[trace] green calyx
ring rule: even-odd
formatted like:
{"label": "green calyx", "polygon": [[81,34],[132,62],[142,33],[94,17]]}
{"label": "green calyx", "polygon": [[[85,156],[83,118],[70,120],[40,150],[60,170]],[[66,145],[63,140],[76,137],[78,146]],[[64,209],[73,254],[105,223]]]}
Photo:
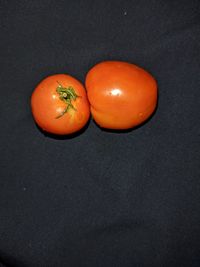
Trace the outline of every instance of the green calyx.
{"label": "green calyx", "polygon": [[59,118],[61,117],[71,109],[76,110],[74,106],[72,105],[72,101],[74,101],[79,97],[76,93],[73,87],[71,86],[67,87],[67,88],[62,86],[59,82],[58,84],[59,84],[56,90],[59,95],[60,100],[61,100],[66,103],[66,108],[61,112],[62,113],[55,118]]}

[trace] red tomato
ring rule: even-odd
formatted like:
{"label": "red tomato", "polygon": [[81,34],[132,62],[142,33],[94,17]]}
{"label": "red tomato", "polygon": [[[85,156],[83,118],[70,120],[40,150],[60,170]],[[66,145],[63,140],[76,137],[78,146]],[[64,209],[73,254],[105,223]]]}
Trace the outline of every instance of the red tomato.
{"label": "red tomato", "polygon": [[92,115],[97,124],[104,128],[115,129],[126,129],[134,127],[140,124],[150,117],[156,107],[157,101],[157,85],[155,79],[145,70],[135,65],[126,62],[116,61],[105,61],[94,66],[88,73],[86,77],[86,87],[91,108]]}
{"label": "red tomato", "polygon": [[86,92],[83,86],[79,81],[72,77],[68,75],[64,74],[57,74],[48,77],[41,81],[37,86],[33,92],[31,99],[31,103],[32,113],[35,120],[38,125],[45,131],[50,133],[62,135],[74,133],[84,127],[88,120],[90,115],[89,103],[87,97]]}

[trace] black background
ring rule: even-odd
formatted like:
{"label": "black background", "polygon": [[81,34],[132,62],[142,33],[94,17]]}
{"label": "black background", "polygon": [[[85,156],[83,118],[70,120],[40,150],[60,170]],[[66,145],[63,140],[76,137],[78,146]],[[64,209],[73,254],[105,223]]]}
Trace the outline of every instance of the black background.
{"label": "black background", "polygon": [[[76,267],[112,267],[175,266],[179,267],[200,266],[200,169],[199,165],[200,119],[200,1],[186,0],[161,1],[157,0],[85,1],[58,1],[52,0],[12,1],[0,0],[0,123],[1,127],[0,132],[0,260],[2,266],[19,267],[55,267],[59,266]],[[84,83],[86,73],[96,63],[108,59],[129,61],[135,63],[151,72],[157,78],[159,89],[159,104],[155,115],[141,127],[124,133],[108,132],[102,130],[91,120],[86,130],[73,138],[57,138],[43,134],[35,125],[30,112],[30,96],[37,83],[46,76],[57,73],[69,73]]]}

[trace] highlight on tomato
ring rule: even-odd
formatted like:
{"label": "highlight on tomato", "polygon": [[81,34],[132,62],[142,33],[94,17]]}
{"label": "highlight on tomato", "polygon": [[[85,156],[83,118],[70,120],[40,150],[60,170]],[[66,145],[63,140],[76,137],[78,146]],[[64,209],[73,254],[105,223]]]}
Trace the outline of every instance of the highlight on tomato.
{"label": "highlight on tomato", "polygon": [[100,127],[111,129],[128,129],[141,124],[149,118],[155,110],[157,103],[157,97],[158,93],[156,81],[152,75],[145,70],[133,64],[120,61],[104,61],[91,68],[87,74],[85,84],[90,104],[90,108],[93,118]]}
{"label": "highlight on tomato", "polygon": [[69,75],[65,74],[55,74],[44,79],[37,85],[32,94],[31,99],[31,104],[32,114],[35,121],[44,131],[54,134],[63,135],[75,133],[85,126],[88,121],[90,116],[90,112],[89,103],[87,97],[86,91],[83,85],[76,79]]}

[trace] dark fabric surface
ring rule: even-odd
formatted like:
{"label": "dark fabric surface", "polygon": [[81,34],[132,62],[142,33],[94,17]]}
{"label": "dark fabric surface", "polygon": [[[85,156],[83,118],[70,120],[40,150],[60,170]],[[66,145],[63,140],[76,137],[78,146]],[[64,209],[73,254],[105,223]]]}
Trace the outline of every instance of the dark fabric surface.
{"label": "dark fabric surface", "polygon": [[[148,266],[181,267],[200,267],[200,145],[200,4],[199,0],[165,1],[154,0],[112,1],[58,1],[52,0],[12,1],[0,0],[0,135],[0,262],[7,267],[52,267],[56,266],[79,267],[144,267]],[[107,59],[122,60],[132,62],[150,71],[157,78],[159,89],[159,104],[155,115],[141,127],[124,133],[109,132],[101,130],[91,120],[86,130],[73,138],[57,138],[43,134],[35,125],[30,112],[30,95],[39,81],[48,75],[56,73],[69,73],[83,82],[87,72],[94,64]]]}

